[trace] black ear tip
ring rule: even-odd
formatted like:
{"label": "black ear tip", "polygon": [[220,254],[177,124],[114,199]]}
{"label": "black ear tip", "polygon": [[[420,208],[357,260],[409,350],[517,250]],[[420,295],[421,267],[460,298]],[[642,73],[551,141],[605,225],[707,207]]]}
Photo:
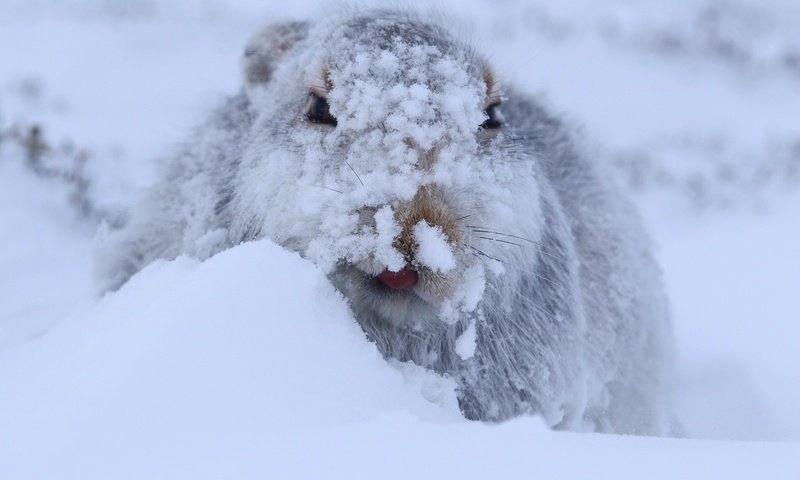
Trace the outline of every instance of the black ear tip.
{"label": "black ear tip", "polygon": [[284,22],[270,25],[262,29],[252,36],[244,50],[243,65],[245,81],[248,86],[266,82],[270,80],[276,64],[295,44],[307,37],[309,26],[304,22]]}

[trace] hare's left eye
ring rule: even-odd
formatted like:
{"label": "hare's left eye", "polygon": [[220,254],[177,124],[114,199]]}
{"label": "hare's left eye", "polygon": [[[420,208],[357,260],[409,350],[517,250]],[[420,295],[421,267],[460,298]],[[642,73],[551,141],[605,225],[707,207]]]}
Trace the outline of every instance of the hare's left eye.
{"label": "hare's left eye", "polygon": [[502,126],[502,117],[500,113],[498,108],[501,103],[495,103],[488,106],[484,112],[488,118],[478,127],[481,129],[486,130],[497,129]]}
{"label": "hare's left eye", "polygon": [[334,126],[338,125],[335,117],[331,115],[327,99],[312,92],[310,95],[310,100],[306,114],[306,119],[312,123],[323,124]]}

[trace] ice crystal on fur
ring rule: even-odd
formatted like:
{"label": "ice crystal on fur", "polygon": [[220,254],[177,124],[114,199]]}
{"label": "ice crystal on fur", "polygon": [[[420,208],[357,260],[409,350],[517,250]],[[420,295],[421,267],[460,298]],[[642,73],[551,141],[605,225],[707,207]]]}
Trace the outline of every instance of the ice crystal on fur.
{"label": "ice crystal on fur", "polygon": [[456,267],[456,261],[453,255],[451,247],[448,242],[440,227],[433,227],[423,221],[418,223],[414,226],[413,233],[418,246],[417,256],[416,257],[420,264],[425,266],[436,272],[446,272],[450,271]]}

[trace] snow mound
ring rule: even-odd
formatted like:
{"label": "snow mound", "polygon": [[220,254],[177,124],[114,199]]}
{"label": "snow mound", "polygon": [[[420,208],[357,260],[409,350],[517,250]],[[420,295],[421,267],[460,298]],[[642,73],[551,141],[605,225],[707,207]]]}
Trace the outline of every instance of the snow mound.
{"label": "snow mound", "polygon": [[[0,352],[0,383],[14,387],[0,395],[0,411],[14,414],[0,416],[0,466],[15,458],[39,478],[52,478],[41,459],[48,458],[48,464],[78,466],[84,460],[95,466],[132,465],[141,456],[171,464],[163,450],[178,453],[222,451],[232,453],[266,437],[276,442],[286,433],[310,428],[319,429],[343,423],[362,424],[390,415],[437,422],[460,420],[452,383],[411,365],[404,365],[401,372],[386,363],[358,327],[342,297],[313,265],[269,242],[265,241],[239,246],[202,263],[185,258],[152,264],[118,292],[106,296],[95,306],[70,316],[39,340]],[[435,395],[446,408],[438,407],[422,397]]]}
{"label": "snow mound", "polygon": [[[693,441],[550,432],[538,418],[522,418],[497,426],[465,421],[458,412],[452,383],[409,364],[385,362],[357,326],[342,298],[314,265],[266,240],[232,248],[202,263],[185,258],[150,265],[119,291],[65,319],[45,336],[0,352],[0,478],[355,478],[433,476],[445,478],[515,477],[533,471],[546,478],[587,478],[599,471],[617,478],[706,478],[709,471],[724,472],[725,478],[798,478],[800,444]],[[648,462],[630,461],[634,457],[648,458]],[[705,466],[685,471],[683,465]]]}

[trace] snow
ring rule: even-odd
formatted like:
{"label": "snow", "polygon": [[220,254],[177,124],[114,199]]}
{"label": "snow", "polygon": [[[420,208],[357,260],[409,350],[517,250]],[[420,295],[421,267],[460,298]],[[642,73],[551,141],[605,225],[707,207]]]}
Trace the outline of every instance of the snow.
{"label": "snow", "polygon": [[[57,179],[41,179],[24,166],[23,154],[5,141],[0,145],[0,428],[0,478],[406,478],[410,477],[479,478],[536,476],[547,477],[800,479],[800,378],[798,368],[800,258],[797,254],[800,202],[796,146],[800,140],[798,75],[786,58],[800,48],[800,9],[793,1],[677,2],[636,1],[488,2],[442,2],[454,24],[474,24],[471,34],[508,82],[545,95],[549,104],[583,127],[598,154],[620,168],[620,181],[628,180],[625,159],[636,158],[644,168],[631,186],[656,243],[672,305],[678,359],[676,411],[688,440],[550,432],[538,418],[522,418],[496,426],[466,421],[459,415],[451,382],[413,366],[384,361],[360,332],[345,303],[314,265],[266,241],[242,245],[203,261],[186,258],[153,264],[115,294],[94,297],[90,261],[95,224],[79,217],[68,201],[69,187]],[[265,19],[318,14],[315,0],[270,4],[241,0],[176,2],[77,0],[59,2],[6,0],[0,7],[0,128],[41,121],[46,138],[57,144],[67,139],[90,151],[91,197],[103,208],[128,203],[153,177],[154,166],[219,99],[239,88],[238,59],[247,36]],[[388,96],[409,118],[426,114],[419,106],[431,101],[457,116],[460,96],[442,97],[411,84]],[[398,266],[390,245],[391,211],[372,240],[385,246],[385,265]],[[461,288],[462,308],[468,308],[482,293],[482,269]],[[221,239],[212,232],[195,246],[201,259]],[[730,40],[745,56],[725,57],[717,47],[719,39]],[[469,329],[459,340],[461,355],[468,357],[475,345]],[[469,170],[452,151],[441,154],[453,160],[456,180]],[[679,49],[663,53],[664,38],[681,40]],[[344,172],[348,188],[362,188],[352,172]],[[391,75],[392,58],[381,58],[381,69]],[[428,262],[443,267],[447,256],[432,255]],[[312,194],[300,208],[320,208]],[[410,132],[423,144],[430,132]],[[717,20],[717,37],[703,33]]]}
{"label": "snow", "polygon": [[[742,212],[735,215],[696,219],[684,222],[680,235],[675,235],[669,222],[653,222],[653,234],[658,238],[670,238],[669,243],[662,241],[660,256],[665,266],[667,286],[672,296],[683,394],[678,404],[686,424],[696,426],[691,431],[692,435],[710,438],[770,439],[783,438],[798,439],[800,419],[795,410],[800,396],[800,378],[796,367],[798,330],[796,319],[800,318],[800,300],[797,296],[797,288],[800,283],[800,263],[795,240],[800,232],[797,216],[800,211],[800,195],[796,193],[778,200],[765,213]],[[650,205],[651,216],[668,215],[662,206]],[[669,265],[688,265],[680,269]]]}
{"label": "snow", "polygon": [[389,271],[398,272],[405,266],[405,260],[400,252],[393,247],[394,239],[401,233],[401,229],[394,216],[393,210],[389,206],[385,206],[377,210],[374,216],[376,224],[377,239],[377,248],[374,249],[377,263],[386,266]]}
{"label": "snow", "polygon": [[447,323],[453,323],[458,320],[458,315],[459,311],[466,312],[473,312],[477,308],[478,304],[483,296],[486,286],[485,276],[486,274],[482,264],[476,264],[467,268],[462,277],[462,282],[457,288],[452,298],[444,302],[441,307],[440,318]]}
{"label": "snow", "polygon": [[452,248],[449,243],[447,237],[439,226],[433,227],[423,220],[419,222],[414,226],[412,231],[414,239],[417,243],[419,248],[416,254],[416,259],[423,265],[436,272],[446,272],[451,270],[456,267],[456,262],[452,252]]}
{"label": "snow", "polygon": [[723,471],[726,478],[751,478],[769,471],[771,478],[796,478],[797,444],[655,439],[550,432],[537,418],[523,418],[495,426],[463,421],[458,412],[451,384],[407,365],[395,368],[383,361],[373,345],[365,341],[342,299],[316,267],[266,240],[236,247],[203,262],[185,258],[152,264],[119,291],[66,317],[38,341],[21,343],[0,353],[0,378],[15,387],[0,395],[0,418],[0,465],[6,478],[218,478],[223,475],[244,478],[368,478],[379,474],[389,479],[431,475],[467,478],[528,473],[565,478],[583,478],[601,473],[622,478],[704,478]]}
{"label": "snow", "polygon": [[45,333],[71,311],[77,303],[88,301],[91,292],[90,257],[90,237],[93,226],[80,224],[76,214],[66,200],[68,190],[60,185],[44,183],[28,171],[18,159],[3,155],[0,159],[0,204],[5,207],[0,209],[0,251],[2,255],[0,266],[0,349],[5,349],[22,342],[29,341]]}
{"label": "snow", "polygon": [[477,344],[477,330],[474,322],[470,322],[466,329],[456,341],[456,352],[461,359],[465,360],[474,356]]}

